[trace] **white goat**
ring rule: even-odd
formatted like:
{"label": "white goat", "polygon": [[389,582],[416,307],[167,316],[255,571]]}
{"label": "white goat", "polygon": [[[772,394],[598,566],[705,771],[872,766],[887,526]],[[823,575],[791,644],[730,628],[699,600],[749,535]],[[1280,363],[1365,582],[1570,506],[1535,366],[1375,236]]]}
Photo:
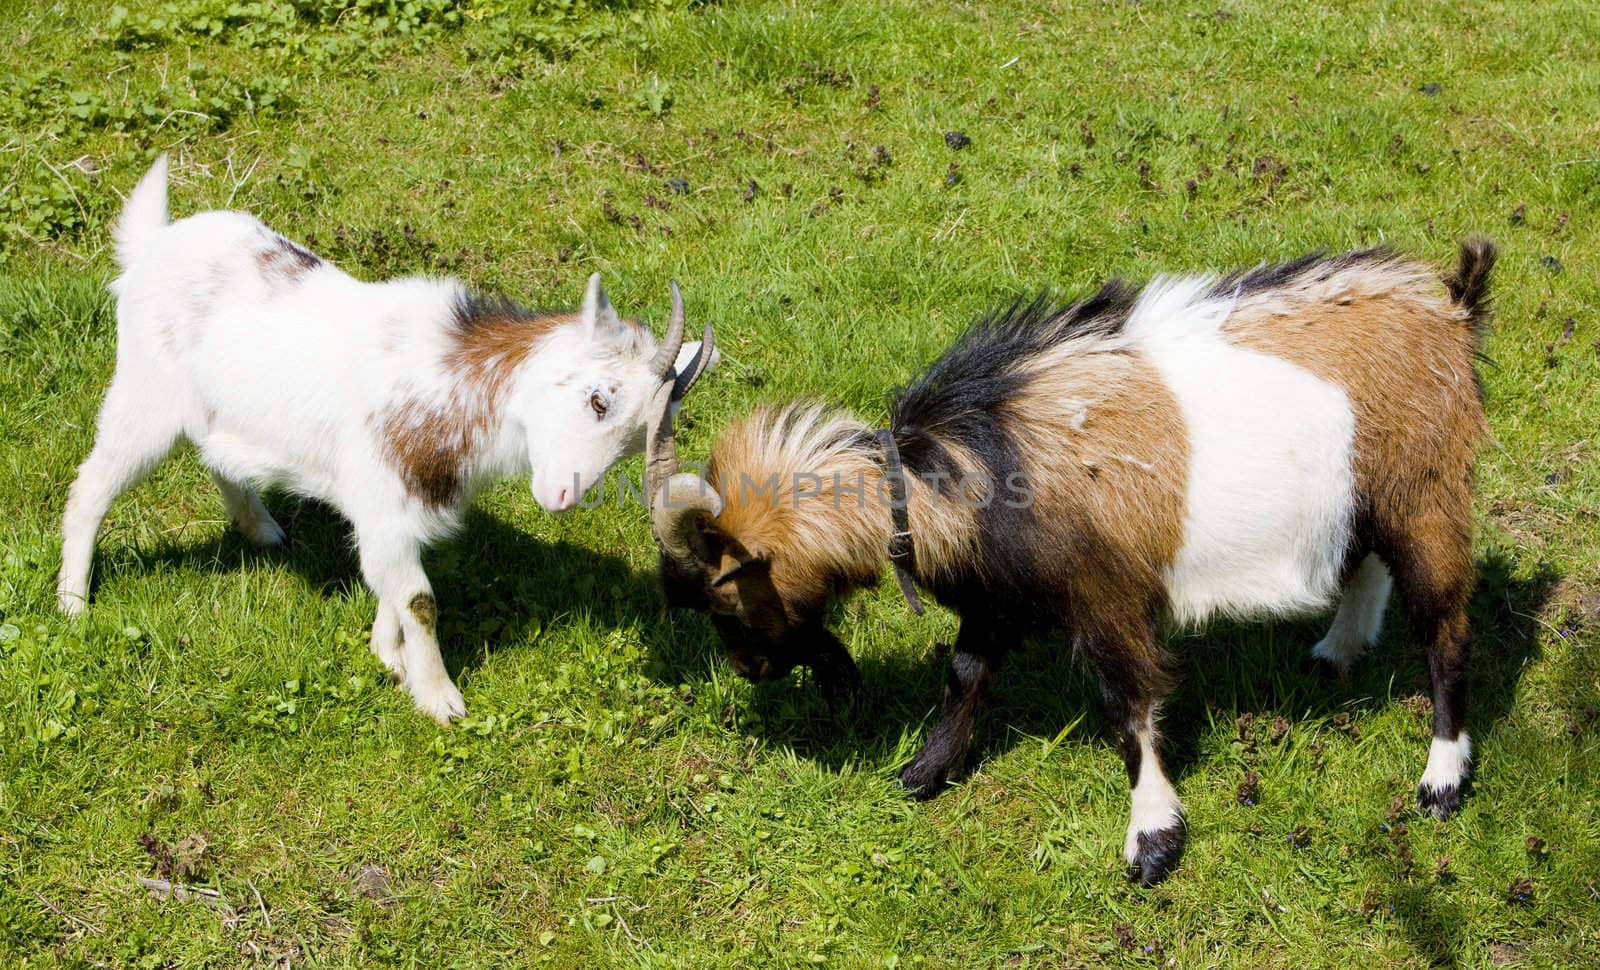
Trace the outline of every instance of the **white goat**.
{"label": "white goat", "polygon": [[[181,438],[194,442],[240,532],[257,545],[276,545],[286,538],[255,490],[271,485],[330,503],[352,522],[364,578],[379,600],[371,648],[409,689],[418,707],[443,724],[466,713],[462,696],[444,668],[435,633],[436,607],[419,552],[457,527],[470,496],[499,478],[530,473],[533,497],[549,511],[566,511],[619,459],[642,448],[647,406],[671,380],[679,397],[702,369],[698,342],[683,346],[683,305],[674,284],[672,321],[660,346],[645,327],[619,319],[594,274],[580,312],[536,313],[475,297],[453,279],[406,278],[382,283],[362,283],[240,212],[205,212],[168,224],[166,156],[161,156],[135,188],[116,227],[118,348],[115,373],[100,412],[95,446],[79,470],[64,512],[58,608],[75,616],[85,605],[96,533],[111,503],[160,464]],[[676,375],[680,347],[688,372]]]}

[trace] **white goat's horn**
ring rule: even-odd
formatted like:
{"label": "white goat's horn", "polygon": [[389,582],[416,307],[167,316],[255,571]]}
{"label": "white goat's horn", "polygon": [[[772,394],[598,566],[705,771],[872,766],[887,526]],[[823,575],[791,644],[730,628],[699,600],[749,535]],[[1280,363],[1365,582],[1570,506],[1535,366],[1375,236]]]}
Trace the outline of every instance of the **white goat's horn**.
{"label": "white goat's horn", "polygon": [[672,300],[672,310],[665,336],[651,365],[651,370],[664,381],[672,375],[675,362],[682,345],[684,335],[685,315],[681,294],[675,280],[669,283]]}
{"label": "white goat's horn", "polygon": [[696,354],[675,377],[672,397],[673,401],[681,401],[690,389],[709,367],[714,353],[714,338],[711,324],[708,320],[704,327],[701,342]]}
{"label": "white goat's horn", "polygon": [[661,382],[647,406],[646,483],[651,508],[652,530],[665,553],[676,560],[690,562],[700,560],[705,552],[696,527],[700,517],[714,517],[721,512],[722,499],[713,487],[700,476],[679,473],[673,426],[673,409],[706,369],[714,353],[712,326],[707,322],[699,352],[679,373],[673,367],[683,339],[684,316],[680,292],[673,282],[673,316],[661,354],[666,363]]}

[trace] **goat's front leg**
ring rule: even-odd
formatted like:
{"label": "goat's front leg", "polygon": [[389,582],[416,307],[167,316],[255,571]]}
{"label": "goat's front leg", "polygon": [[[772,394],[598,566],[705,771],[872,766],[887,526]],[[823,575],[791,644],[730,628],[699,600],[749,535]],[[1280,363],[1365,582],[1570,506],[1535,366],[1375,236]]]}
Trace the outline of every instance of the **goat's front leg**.
{"label": "goat's front leg", "polygon": [[[436,635],[437,605],[420,561],[420,549],[415,542],[390,539],[357,529],[363,575],[380,600],[373,630],[373,649],[401,677],[418,707],[442,725],[467,713],[464,700],[445,669]],[[394,630],[397,625],[402,643],[394,645]]]}
{"label": "goat's front leg", "polygon": [[1124,857],[1131,867],[1129,875],[1147,888],[1162,880],[1179,863],[1186,835],[1181,801],[1164,772],[1158,750],[1155,715],[1167,683],[1161,651],[1148,622],[1088,616],[1073,630],[1075,653],[1085,658],[1098,676],[1108,718],[1117,736],[1131,788],[1131,812],[1124,845]]}
{"label": "goat's front leg", "polygon": [[999,632],[987,626],[964,619],[950,662],[940,720],[927,741],[901,774],[901,783],[919,800],[935,797],[963,767],[974,726],[976,711],[989,679],[998,668],[1004,653]]}

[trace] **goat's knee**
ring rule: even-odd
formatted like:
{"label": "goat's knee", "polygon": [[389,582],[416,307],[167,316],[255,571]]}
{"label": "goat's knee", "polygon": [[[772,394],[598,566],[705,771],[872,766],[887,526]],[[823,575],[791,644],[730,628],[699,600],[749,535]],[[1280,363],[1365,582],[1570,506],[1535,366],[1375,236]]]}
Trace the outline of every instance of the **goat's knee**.
{"label": "goat's knee", "polygon": [[451,719],[465,716],[466,708],[463,697],[445,669],[436,634],[437,606],[431,591],[419,591],[406,598],[400,622],[404,633],[404,652],[405,683],[418,707],[442,725],[448,725]]}

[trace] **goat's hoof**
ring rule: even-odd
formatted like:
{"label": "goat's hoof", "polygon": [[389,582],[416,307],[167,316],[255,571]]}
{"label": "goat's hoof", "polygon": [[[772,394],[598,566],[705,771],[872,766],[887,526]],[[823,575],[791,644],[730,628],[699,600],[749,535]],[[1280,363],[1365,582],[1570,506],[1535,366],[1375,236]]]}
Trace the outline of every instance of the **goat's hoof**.
{"label": "goat's hoof", "polygon": [[1442,821],[1460,810],[1462,801],[1462,792],[1459,783],[1437,788],[1427,784],[1420,784],[1417,791],[1417,804],[1422,812]]}
{"label": "goat's hoof", "polygon": [[1164,880],[1176,866],[1181,856],[1185,839],[1184,824],[1180,821],[1166,828],[1140,832],[1134,836],[1128,876],[1143,888],[1150,888]]}
{"label": "goat's hoof", "polygon": [[241,531],[245,538],[254,545],[262,548],[279,547],[287,544],[287,535],[285,531],[276,521],[269,518],[265,520],[253,523],[248,526],[241,526]]}
{"label": "goat's hoof", "polygon": [[87,595],[66,589],[57,589],[57,605],[59,612],[69,618],[76,618],[83,613],[87,605]]}
{"label": "goat's hoof", "polygon": [[1341,653],[1328,647],[1328,641],[1324,640],[1316,644],[1311,650],[1305,661],[1305,668],[1319,680],[1325,683],[1347,683],[1360,654]]}
{"label": "goat's hoof", "polygon": [[949,772],[945,766],[931,762],[925,763],[920,760],[914,760],[900,775],[901,784],[915,798],[920,801],[930,800],[944,791],[948,784]]}
{"label": "goat's hoof", "polygon": [[462,718],[466,716],[467,710],[461,694],[454,684],[447,679],[442,684],[425,687],[421,685],[411,684],[412,694],[417,707],[436,721],[440,726],[448,727],[453,718]]}

